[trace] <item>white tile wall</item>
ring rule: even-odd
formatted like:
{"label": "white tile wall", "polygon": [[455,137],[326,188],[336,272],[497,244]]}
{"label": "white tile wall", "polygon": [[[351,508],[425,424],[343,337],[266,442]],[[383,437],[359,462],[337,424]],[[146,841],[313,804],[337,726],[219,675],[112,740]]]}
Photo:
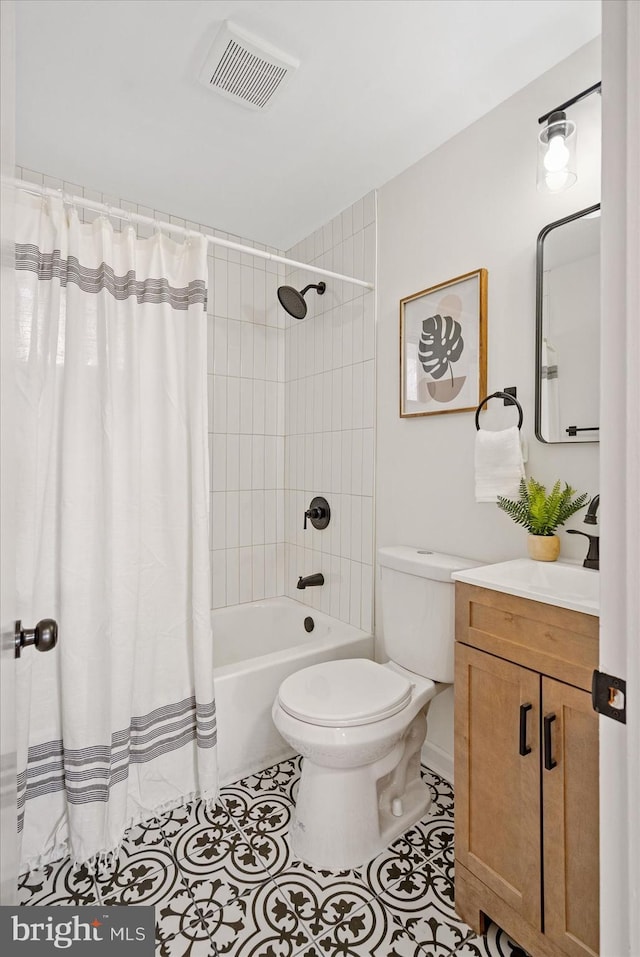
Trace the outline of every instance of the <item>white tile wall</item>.
{"label": "white tile wall", "polygon": [[[375,338],[374,294],[342,281],[328,280],[325,294],[307,293],[308,315],[302,322],[286,317],[285,350],[285,498],[286,594],[365,630],[371,629],[374,566],[373,501],[374,488]],[[372,281],[375,277],[376,234],[375,196],[372,192],[287,252],[288,257]],[[327,530],[303,529],[304,512],[314,495],[323,494],[329,501],[332,517]],[[296,589],[297,577],[322,571],[326,585],[301,591]],[[299,288],[315,280],[311,274],[288,269],[286,283]]]}
{"label": "white tile wall", "polygon": [[[211,587],[213,608],[285,594],[284,498],[285,412],[285,320],[277,300],[276,289],[285,280],[282,266],[221,247],[209,247],[208,343]],[[127,201],[18,167],[16,173],[19,177],[156,218],[251,245],[251,241],[223,233],[203,224],[188,223],[163,211],[149,209]],[[98,214],[79,210],[84,221],[90,221]],[[139,226],[138,235],[150,236],[151,228]]]}
{"label": "white tile wall", "polygon": [[[276,289],[283,280],[283,271],[276,264],[213,246],[209,260],[209,286],[214,292],[210,302],[210,425],[212,445],[212,607],[256,600],[283,594],[285,582],[284,515],[284,398],[285,392],[284,319],[278,307]],[[249,240],[237,238],[242,244],[251,245]]]}

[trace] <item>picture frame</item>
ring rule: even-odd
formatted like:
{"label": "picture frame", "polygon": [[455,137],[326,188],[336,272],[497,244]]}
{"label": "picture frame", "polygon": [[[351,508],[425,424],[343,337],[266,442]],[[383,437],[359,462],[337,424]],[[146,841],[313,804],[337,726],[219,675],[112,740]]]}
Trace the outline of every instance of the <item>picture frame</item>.
{"label": "picture frame", "polygon": [[486,395],[487,371],[487,297],[488,273],[486,269],[479,269],[430,287],[400,300],[400,418],[475,411],[482,398]]}

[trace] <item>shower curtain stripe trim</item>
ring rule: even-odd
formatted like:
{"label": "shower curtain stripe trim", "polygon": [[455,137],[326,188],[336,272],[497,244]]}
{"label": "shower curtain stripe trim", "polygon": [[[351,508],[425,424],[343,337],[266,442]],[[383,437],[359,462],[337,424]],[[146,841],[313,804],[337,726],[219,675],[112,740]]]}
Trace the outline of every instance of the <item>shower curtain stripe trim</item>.
{"label": "shower curtain stripe trim", "polygon": [[[62,740],[49,741],[28,748],[28,767],[17,775],[18,799],[18,831],[22,830],[24,818],[25,801],[66,789],[68,802],[78,804],[108,800],[111,788],[127,779],[129,764],[143,764],[194,742],[199,749],[213,749],[217,742],[217,729],[215,717],[215,702],[199,704],[192,697],[154,710],[146,715],[132,718],[130,728],[113,733],[111,747],[98,745],[80,749],[65,749]],[[84,770],[73,770],[83,765]]]}
{"label": "shower curtain stripe trim", "polygon": [[[109,782],[104,784],[96,784],[82,788],[75,788],[69,785],[62,772],[56,777],[48,778],[36,785],[30,785],[19,795],[17,804],[19,812],[18,817],[18,832],[22,830],[24,822],[24,806],[26,801],[60,791],[65,790],[69,804],[83,804],[108,801],[111,789],[118,784],[128,779],[129,773],[129,764],[139,764],[148,762],[161,754],[169,753],[176,750],[193,741],[195,735],[190,731],[166,742],[163,747],[153,752],[143,755],[132,754],[130,762],[111,772]],[[206,747],[215,747],[215,740],[210,740]]]}
{"label": "shower curtain stripe trim", "polygon": [[36,273],[41,281],[59,280],[63,288],[71,282],[84,292],[96,294],[104,289],[119,301],[135,297],[139,303],[168,303],[173,309],[185,311],[192,305],[201,303],[206,308],[207,295],[206,284],[203,280],[193,280],[185,287],[171,287],[165,278],[138,280],[134,271],[130,270],[122,276],[117,275],[112,267],[103,262],[96,268],[82,266],[74,255],[63,260],[61,251],[57,249],[50,253],[43,253],[35,246],[28,244],[16,244],[15,251],[16,258],[15,269]]}

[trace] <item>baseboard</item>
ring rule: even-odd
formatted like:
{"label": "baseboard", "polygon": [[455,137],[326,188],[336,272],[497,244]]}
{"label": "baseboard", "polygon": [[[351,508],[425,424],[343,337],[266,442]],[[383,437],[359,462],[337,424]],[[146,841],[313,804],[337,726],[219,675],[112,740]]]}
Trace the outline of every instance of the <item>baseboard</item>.
{"label": "baseboard", "polygon": [[423,745],[421,753],[421,762],[437,774],[453,785],[454,781],[454,768],[453,757],[447,752],[427,740]]}

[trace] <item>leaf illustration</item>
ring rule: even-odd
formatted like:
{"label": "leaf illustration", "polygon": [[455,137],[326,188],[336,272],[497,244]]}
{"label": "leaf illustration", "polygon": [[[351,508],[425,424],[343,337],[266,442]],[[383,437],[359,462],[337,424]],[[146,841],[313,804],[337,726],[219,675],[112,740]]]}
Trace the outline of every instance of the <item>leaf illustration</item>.
{"label": "leaf illustration", "polygon": [[449,316],[443,316],[437,314],[422,321],[422,332],[418,348],[418,356],[424,371],[437,380],[442,378],[449,370],[453,384],[453,375],[452,364],[459,360],[464,350],[461,324]]}

